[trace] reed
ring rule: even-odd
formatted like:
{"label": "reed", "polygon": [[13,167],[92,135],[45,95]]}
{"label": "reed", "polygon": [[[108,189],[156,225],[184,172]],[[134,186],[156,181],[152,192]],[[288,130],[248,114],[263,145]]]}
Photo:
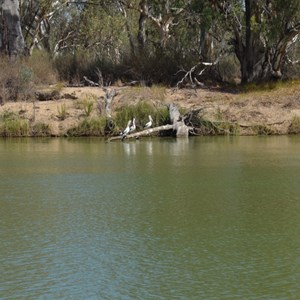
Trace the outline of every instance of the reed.
{"label": "reed", "polygon": [[21,118],[12,112],[8,111],[5,111],[0,117],[0,136],[5,137],[14,137],[29,136],[30,130],[29,121]]}
{"label": "reed", "polygon": [[79,136],[77,137],[84,136],[103,136],[105,133],[106,119],[104,118],[99,117],[97,118],[85,119],[76,126],[72,128],[71,128],[67,131],[67,135],[72,137]]}
{"label": "reed", "polygon": [[61,105],[57,107],[58,114],[57,116],[59,120],[65,120],[67,116],[67,113],[66,104],[65,103],[61,104]]}
{"label": "reed", "polygon": [[52,135],[51,128],[49,125],[41,122],[38,122],[34,124],[33,125],[31,128],[31,134],[32,136],[41,137],[45,137],[50,136]]}
{"label": "reed", "polygon": [[148,116],[151,115],[154,123],[152,127],[163,125],[169,123],[169,114],[167,106],[155,107],[150,103],[145,101],[141,101],[134,105],[124,105],[118,109],[115,116],[115,120],[116,128],[120,130],[126,127],[128,120],[136,119],[136,123],[137,127],[141,129],[148,121]]}

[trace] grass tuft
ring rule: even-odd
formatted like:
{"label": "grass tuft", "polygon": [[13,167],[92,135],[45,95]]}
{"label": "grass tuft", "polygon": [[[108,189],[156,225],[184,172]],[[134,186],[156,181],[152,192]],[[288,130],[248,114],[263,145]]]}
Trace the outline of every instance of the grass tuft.
{"label": "grass tuft", "polygon": [[67,135],[75,137],[76,136],[102,136],[105,134],[106,118],[93,118],[89,119],[86,119],[81,122],[78,126],[72,128],[67,131]]}
{"label": "grass tuft", "polygon": [[31,135],[37,137],[44,137],[51,136],[52,132],[51,133],[51,129],[49,125],[41,122],[34,123],[31,129]]}
{"label": "grass tuft", "polygon": [[264,124],[260,125],[257,125],[253,127],[254,131],[257,135],[271,135],[276,133],[270,128],[266,125],[262,125]]}
{"label": "grass tuft", "polygon": [[58,113],[57,117],[61,120],[65,120],[67,116],[67,113],[66,104],[65,103],[61,104],[61,105],[57,107]]}
{"label": "grass tuft", "polygon": [[22,119],[17,115],[9,111],[5,111],[0,117],[0,136],[5,137],[14,137],[29,136],[30,127],[29,125],[29,121],[24,119]]}
{"label": "grass tuft", "polygon": [[163,106],[159,108],[154,107],[153,105],[145,101],[141,101],[134,105],[124,105],[118,109],[115,117],[116,129],[120,131],[125,128],[129,120],[136,119],[136,124],[138,129],[142,129],[144,125],[148,122],[148,116],[151,115],[153,119],[153,127],[163,125],[169,123],[169,113],[167,107]]}

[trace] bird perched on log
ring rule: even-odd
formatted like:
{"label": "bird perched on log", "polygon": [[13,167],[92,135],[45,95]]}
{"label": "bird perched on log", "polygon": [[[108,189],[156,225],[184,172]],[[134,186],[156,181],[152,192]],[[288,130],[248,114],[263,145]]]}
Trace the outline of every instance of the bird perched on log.
{"label": "bird perched on log", "polygon": [[130,133],[136,130],[135,118],[133,118],[132,123],[132,124],[129,129],[129,133]]}
{"label": "bird perched on log", "polygon": [[131,120],[129,120],[127,124],[127,126],[124,130],[120,135],[122,136],[122,141],[125,139],[126,135],[130,132],[131,124]]}
{"label": "bird perched on log", "polygon": [[152,119],[151,115],[148,116],[149,120],[146,124],[145,123],[144,129],[150,128],[151,127],[153,123],[153,119]]}

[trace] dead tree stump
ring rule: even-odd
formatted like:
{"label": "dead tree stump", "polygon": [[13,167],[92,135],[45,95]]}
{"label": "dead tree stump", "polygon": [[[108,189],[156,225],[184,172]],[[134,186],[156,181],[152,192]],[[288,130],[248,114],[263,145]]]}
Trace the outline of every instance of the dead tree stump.
{"label": "dead tree stump", "polygon": [[189,133],[189,128],[184,122],[184,121],[181,116],[177,106],[173,103],[172,102],[169,106],[169,113],[171,122],[173,125],[173,130],[175,133],[177,138],[178,137],[188,137]]}

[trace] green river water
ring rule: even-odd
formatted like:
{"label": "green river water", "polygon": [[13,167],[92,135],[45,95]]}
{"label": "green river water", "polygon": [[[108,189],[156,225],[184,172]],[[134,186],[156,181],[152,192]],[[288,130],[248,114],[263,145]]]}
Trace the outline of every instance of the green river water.
{"label": "green river water", "polygon": [[171,299],[300,299],[300,137],[278,137],[201,137],[185,139],[143,139],[136,141],[106,143],[101,139],[0,139],[0,299]]}

